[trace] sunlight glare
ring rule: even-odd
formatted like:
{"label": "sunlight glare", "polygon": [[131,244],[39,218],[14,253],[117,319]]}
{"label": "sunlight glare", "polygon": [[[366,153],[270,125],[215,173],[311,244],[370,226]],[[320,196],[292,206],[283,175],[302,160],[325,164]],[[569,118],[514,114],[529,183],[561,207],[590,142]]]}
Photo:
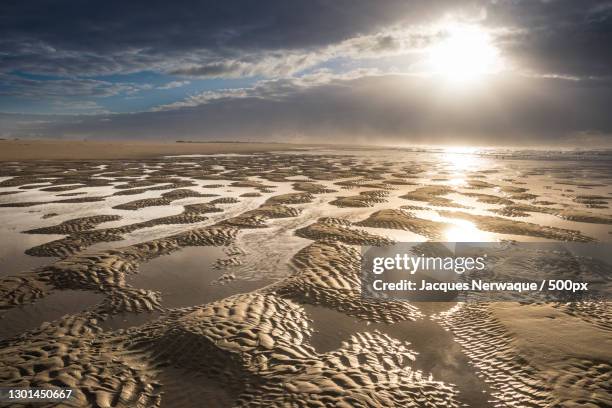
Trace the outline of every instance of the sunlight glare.
{"label": "sunlight glare", "polygon": [[[460,173],[474,168],[478,158],[475,154],[477,150],[477,148],[462,146],[453,146],[445,148],[442,154],[441,160],[452,168],[453,171]],[[456,178],[460,178],[461,174],[456,174]]]}
{"label": "sunlight glare", "polygon": [[499,51],[493,44],[489,34],[478,26],[458,24],[449,24],[443,29],[447,36],[429,48],[428,57],[430,68],[433,74],[441,76],[451,82],[460,83],[471,82],[497,70],[500,64]]}
{"label": "sunlight glare", "polygon": [[465,220],[453,219],[452,221],[454,225],[448,228],[443,234],[448,242],[486,242],[491,240],[491,234],[477,229],[474,223]]}

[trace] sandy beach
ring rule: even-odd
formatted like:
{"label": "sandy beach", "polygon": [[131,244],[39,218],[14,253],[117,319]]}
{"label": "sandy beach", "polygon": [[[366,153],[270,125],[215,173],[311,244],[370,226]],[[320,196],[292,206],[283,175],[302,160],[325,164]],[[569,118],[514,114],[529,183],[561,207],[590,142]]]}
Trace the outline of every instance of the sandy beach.
{"label": "sandy beach", "polygon": [[71,159],[77,160],[81,159],[85,160],[126,159],[149,158],[170,155],[215,154],[226,153],[248,153],[290,150],[301,146],[287,143],[211,142],[202,143],[134,141],[83,141],[47,139],[49,140],[0,140],[0,161],[58,160]]}
{"label": "sandy beach", "polygon": [[[387,246],[394,242],[460,241],[510,244],[514,242],[609,243],[612,230],[612,176],[607,158],[585,152],[579,159],[581,174],[576,176],[576,156],[562,152],[504,152],[460,152],[450,149],[355,149],[276,144],[161,144],[74,142],[68,150],[66,142],[1,141],[0,238],[2,242],[0,288],[0,387],[70,387],[76,391],[72,406],[196,407],[204,400],[218,407],[288,406],[439,407],[606,406],[612,404],[609,386],[612,374],[612,316],[607,302],[441,302],[379,301],[362,296],[360,274],[361,246]],[[502,265],[518,275],[588,273],[565,262],[561,252],[535,252],[522,254],[521,262]]]}

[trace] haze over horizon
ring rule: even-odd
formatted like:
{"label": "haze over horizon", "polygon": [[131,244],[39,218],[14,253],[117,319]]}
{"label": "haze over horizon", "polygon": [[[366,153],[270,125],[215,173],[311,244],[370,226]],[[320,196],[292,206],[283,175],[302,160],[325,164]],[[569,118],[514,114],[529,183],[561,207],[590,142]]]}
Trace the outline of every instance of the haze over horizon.
{"label": "haze over horizon", "polygon": [[72,1],[4,2],[0,6],[0,137],[167,140],[237,140],[353,143],[612,146],[612,52],[612,1],[543,0],[539,1],[320,1],[144,2],[105,1],[97,4]]}

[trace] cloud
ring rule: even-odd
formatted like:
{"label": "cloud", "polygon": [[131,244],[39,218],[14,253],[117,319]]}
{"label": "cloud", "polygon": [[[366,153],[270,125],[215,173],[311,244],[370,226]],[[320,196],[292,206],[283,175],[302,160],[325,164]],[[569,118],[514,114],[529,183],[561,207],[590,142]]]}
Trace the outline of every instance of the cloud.
{"label": "cloud", "polygon": [[77,78],[61,79],[33,79],[17,75],[5,74],[0,73],[0,95],[7,96],[14,96],[29,99],[61,99],[73,97],[107,97],[122,94],[131,95],[146,89],[151,89],[151,84],[119,83],[90,79]]}
{"label": "cloud", "polygon": [[580,1],[568,0],[542,1],[519,0],[493,2],[487,6],[486,24],[511,28],[502,43],[506,52],[534,73],[585,77],[612,77],[612,54],[609,50],[609,46],[612,42],[612,1],[584,0]]}
{"label": "cloud", "polygon": [[187,80],[184,80],[180,81],[172,81],[158,87],[157,89],[164,90],[179,88],[187,85],[191,83],[191,82]]}
{"label": "cloud", "polygon": [[211,91],[207,91],[192,95],[183,100],[168,104],[158,106],[152,109],[152,111],[158,111],[171,110],[208,104],[215,101],[248,98],[255,98],[265,100],[281,100],[295,93],[299,90],[331,83],[333,81],[348,80],[370,75],[379,75],[381,72],[375,69],[359,69],[339,74],[334,73],[330,70],[320,69],[308,75],[297,77],[287,77],[271,80],[260,80],[251,87],[245,88],[222,89]]}
{"label": "cloud", "polygon": [[577,137],[592,137],[602,143],[609,143],[612,124],[607,108],[612,102],[612,83],[605,81],[577,81],[555,78],[508,77],[488,86],[465,93],[439,87],[435,79],[412,76],[373,73],[340,77],[323,72],[311,78],[264,81],[254,87],[219,95],[201,94],[188,103],[152,112],[68,118],[50,123],[11,128],[10,135],[27,136],[117,138],[130,137],[173,140],[180,139],[246,139],[274,140],[297,139],[330,142],[358,142],[439,143],[458,141],[482,144],[499,142],[553,144],[575,141]]}
{"label": "cloud", "polygon": [[608,1],[582,0],[533,1],[529,0],[412,1],[392,0],[381,2],[364,0],[306,1],[275,1],[255,2],[248,0],[225,2],[210,1],[169,3],[154,1],[108,1],[99,7],[84,7],[76,0],[38,1],[36,7],[26,2],[4,2],[0,7],[3,17],[0,27],[0,71],[7,73],[17,71],[64,76],[77,75],[102,75],[152,70],[191,76],[214,77],[235,77],[253,75],[288,75],[334,56],[358,54],[382,54],[407,49],[399,37],[388,33],[389,29],[412,32],[419,27],[425,27],[447,16],[480,22],[494,28],[510,28],[503,44],[510,53],[539,73],[590,76],[609,76],[612,57],[606,47],[612,40],[612,3]]}
{"label": "cloud", "polygon": [[189,61],[179,64],[167,73],[174,75],[203,78],[234,78],[260,76],[284,76],[291,75],[325,60],[320,53],[302,54],[303,53],[293,54],[288,52],[286,53],[270,53],[258,55],[244,55],[237,59],[219,60],[215,58],[211,60],[204,58],[199,59],[197,63]]}
{"label": "cloud", "polygon": [[434,18],[444,10],[455,7],[452,1],[443,1],[434,6],[424,0],[409,2],[401,0],[390,0],[383,3],[366,0],[339,0],[331,2],[322,0],[285,2],[281,0],[258,2],[243,0],[228,2],[209,1],[168,3],[156,1],[107,1],[98,7],[83,7],[79,0],[39,1],[35,7],[24,2],[5,2],[0,6],[3,18],[0,28],[0,67],[7,72],[16,70],[57,75],[96,75],[131,72],[147,69],[171,71],[191,61],[209,70],[214,70],[215,64],[234,61],[244,61],[243,56],[269,55],[274,52],[306,54],[360,35],[374,33],[390,26]]}
{"label": "cloud", "polygon": [[425,48],[439,37],[439,32],[428,27],[418,26],[408,30],[404,27],[395,26],[367,35],[359,35],[332,45],[314,49],[271,51],[261,51],[254,53],[244,53],[234,56],[227,55],[222,58],[214,57],[191,56],[188,62],[177,62],[177,67],[169,71],[170,74],[203,78],[231,78],[261,76],[269,77],[282,76],[291,76],[300,72],[336,58],[370,59],[410,54],[416,52],[423,52]]}
{"label": "cloud", "polygon": [[110,114],[111,112],[104,108],[94,101],[66,101],[58,100],[53,102],[52,106],[55,112],[63,114],[68,114],[72,113],[79,114],[95,115],[106,114]]}

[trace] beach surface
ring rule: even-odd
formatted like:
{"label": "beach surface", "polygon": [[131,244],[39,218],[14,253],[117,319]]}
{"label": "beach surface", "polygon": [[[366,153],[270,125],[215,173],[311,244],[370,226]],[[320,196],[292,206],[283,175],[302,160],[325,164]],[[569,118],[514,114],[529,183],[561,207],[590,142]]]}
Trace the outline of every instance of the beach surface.
{"label": "beach surface", "polygon": [[289,150],[301,146],[287,143],[214,142],[164,142],[136,141],[132,142],[122,141],[97,141],[85,140],[81,141],[69,140],[0,140],[0,161],[54,160],[73,159],[124,159],[147,158],[170,155],[212,154],[227,153],[247,153]]}
{"label": "beach surface", "polygon": [[[466,150],[439,148],[372,149],[272,144],[212,143],[141,144],[131,143],[3,141],[1,146],[0,199],[0,387],[70,387],[76,390],[72,406],[197,407],[205,401],[216,407],[289,406],[437,407],[612,406],[612,316],[608,302],[546,302],[537,297],[528,302],[439,302],[381,301],[361,296],[361,246],[382,246],[397,242],[491,242],[512,249],[513,242],[603,244],[611,242],[612,169],[608,152]],[[586,257],[588,268],[577,268],[561,251],[521,250],[516,259],[499,265],[509,274],[538,278],[571,274],[575,279],[596,269],[603,284],[612,282],[608,264]]]}

